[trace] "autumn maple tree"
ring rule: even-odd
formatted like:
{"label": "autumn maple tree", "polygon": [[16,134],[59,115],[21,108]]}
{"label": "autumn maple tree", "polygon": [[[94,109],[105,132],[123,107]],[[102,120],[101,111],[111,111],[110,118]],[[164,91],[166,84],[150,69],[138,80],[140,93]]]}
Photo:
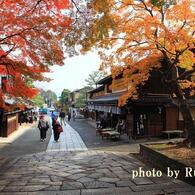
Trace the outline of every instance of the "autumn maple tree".
{"label": "autumn maple tree", "polygon": [[194,55],[195,31],[195,5],[194,1],[188,0],[92,0],[88,2],[88,16],[88,20],[82,30],[81,39],[76,43],[82,45],[82,51],[87,51],[94,47],[98,50],[103,62],[100,68],[111,67],[113,78],[118,74],[123,72],[123,76],[130,87],[126,94],[121,97],[119,102],[120,106],[125,104],[129,98],[137,98],[139,95],[138,90],[138,86],[143,85],[148,79],[153,69],[161,71],[163,83],[169,87],[171,96],[176,98],[179,102],[181,112],[183,116],[187,133],[187,140],[191,146],[195,146],[195,128],[188,104],[186,98],[186,93],[193,96],[195,87],[194,76],[195,69],[194,68],[195,59]]}
{"label": "autumn maple tree", "polygon": [[71,6],[71,2],[68,0],[0,0],[0,75],[7,78],[0,84],[5,87],[0,89],[0,108],[4,108],[5,104],[4,100],[5,96],[14,97],[30,98],[37,94],[37,90],[34,88],[26,84],[26,79],[39,80],[45,80],[43,73],[50,71],[49,67],[54,64],[63,65],[63,60],[64,58],[62,42],[70,27],[72,21],[68,12]]}

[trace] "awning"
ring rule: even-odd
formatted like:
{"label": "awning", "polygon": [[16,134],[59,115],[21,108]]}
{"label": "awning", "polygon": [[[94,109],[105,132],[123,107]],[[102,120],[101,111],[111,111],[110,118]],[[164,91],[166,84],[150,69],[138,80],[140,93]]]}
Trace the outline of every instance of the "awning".
{"label": "awning", "polygon": [[116,106],[108,106],[94,105],[88,105],[88,109],[90,110],[94,110],[103,112],[117,114],[121,114],[121,108],[120,108]]}
{"label": "awning", "polygon": [[123,94],[121,93],[112,93],[114,94],[110,94],[103,96],[92,99],[90,99],[88,100],[88,104],[98,105],[103,104],[112,104],[116,105],[118,104],[118,100],[121,95]]}

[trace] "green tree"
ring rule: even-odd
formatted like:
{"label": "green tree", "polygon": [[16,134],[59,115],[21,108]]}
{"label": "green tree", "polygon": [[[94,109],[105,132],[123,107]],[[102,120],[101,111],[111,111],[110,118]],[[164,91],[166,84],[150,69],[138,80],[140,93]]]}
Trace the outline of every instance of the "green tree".
{"label": "green tree", "polygon": [[43,97],[39,94],[34,98],[33,97],[32,101],[34,104],[35,105],[39,107],[43,107],[43,105],[45,102]]}
{"label": "green tree", "polygon": [[40,94],[44,99],[45,103],[49,106],[50,106],[57,101],[57,97],[56,93],[51,90],[48,90],[46,91],[42,89],[40,90]]}
{"label": "green tree", "polygon": [[60,99],[60,104],[63,105],[67,105],[68,104],[68,100],[70,92],[70,90],[68,89],[64,89],[61,94]]}
{"label": "green tree", "polygon": [[62,92],[60,98],[59,96],[58,107],[59,109],[63,109],[63,112],[64,110],[66,114],[68,111],[68,102],[70,91],[69,89],[64,89]]}
{"label": "green tree", "polygon": [[86,106],[86,100],[87,102],[86,93],[81,93],[77,99],[76,100],[75,104],[76,108],[81,108]]}
{"label": "green tree", "polygon": [[86,106],[87,98],[87,92],[91,90],[92,89],[94,88],[87,86],[85,87],[81,89],[80,88],[80,93],[78,97],[75,102],[76,109],[77,108],[82,108]]}
{"label": "green tree", "polygon": [[95,87],[97,82],[101,79],[105,77],[107,75],[103,72],[99,71],[94,71],[90,74],[89,75],[87,79],[85,79],[85,80],[88,86],[91,87]]}

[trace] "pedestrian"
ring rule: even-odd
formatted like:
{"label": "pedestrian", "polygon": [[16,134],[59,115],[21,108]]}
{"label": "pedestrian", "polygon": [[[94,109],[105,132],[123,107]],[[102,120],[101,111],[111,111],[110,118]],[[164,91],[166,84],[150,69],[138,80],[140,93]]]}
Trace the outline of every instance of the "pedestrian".
{"label": "pedestrian", "polygon": [[106,128],[106,121],[103,117],[102,115],[100,118],[100,124],[102,129]]}
{"label": "pedestrian", "polygon": [[19,115],[19,122],[21,126],[24,121],[24,115],[22,111]]}
{"label": "pedestrian", "polygon": [[117,122],[116,128],[120,134],[125,132],[126,128],[126,123],[124,119],[119,119],[118,124]]}
{"label": "pedestrian", "polygon": [[73,115],[72,113],[73,118],[73,121],[75,121],[76,114],[75,110],[73,110]]}
{"label": "pedestrian", "polygon": [[49,128],[48,120],[47,122],[42,114],[39,119],[38,126],[38,127],[40,131],[40,141],[42,141],[42,142],[46,140],[46,137],[47,131]]}
{"label": "pedestrian", "polygon": [[61,108],[61,111],[59,115],[60,119],[60,123],[61,125],[65,125],[65,113]]}
{"label": "pedestrian", "polygon": [[53,121],[55,117],[55,115],[53,111],[51,113],[52,124],[53,122]]}
{"label": "pedestrian", "polygon": [[52,123],[53,130],[54,136],[54,141],[58,142],[60,135],[61,132],[63,132],[63,129],[58,120],[58,116],[55,116],[55,117]]}
{"label": "pedestrian", "polygon": [[71,112],[69,110],[68,115],[68,121],[70,121],[71,117]]}
{"label": "pedestrian", "polygon": [[96,127],[97,129],[101,129],[101,122],[99,118],[98,118],[96,122]]}

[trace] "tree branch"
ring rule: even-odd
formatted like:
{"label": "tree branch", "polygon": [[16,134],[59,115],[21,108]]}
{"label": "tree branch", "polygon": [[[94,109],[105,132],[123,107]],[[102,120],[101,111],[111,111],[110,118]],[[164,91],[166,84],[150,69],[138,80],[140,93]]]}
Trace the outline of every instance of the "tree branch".
{"label": "tree branch", "polygon": [[23,29],[21,32],[18,32],[5,37],[1,39],[0,40],[0,45],[1,43],[1,42],[6,41],[4,40],[9,39],[15,36],[19,36],[25,32],[26,31],[28,31],[36,29],[36,26],[33,26],[35,27]]}
{"label": "tree branch", "polygon": [[181,80],[185,79],[190,76],[195,72],[195,69],[190,70],[186,71],[179,76],[176,80]]}
{"label": "tree branch", "polygon": [[149,12],[152,17],[154,17],[152,10],[149,9],[145,3],[144,0],[140,0],[144,6],[146,11]]}

